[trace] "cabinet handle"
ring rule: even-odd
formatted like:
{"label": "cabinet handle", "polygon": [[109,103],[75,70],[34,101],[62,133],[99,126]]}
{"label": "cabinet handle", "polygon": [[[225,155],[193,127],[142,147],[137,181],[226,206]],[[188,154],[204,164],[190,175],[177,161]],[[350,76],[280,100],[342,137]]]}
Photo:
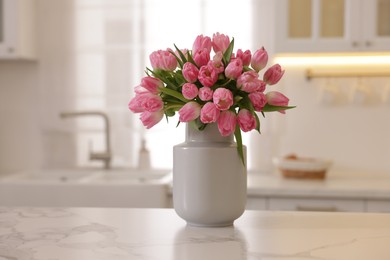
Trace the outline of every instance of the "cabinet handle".
{"label": "cabinet handle", "polygon": [[359,42],[357,41],[353,41],[352,44],[353,47],[358,47],[359,46]]}
{"label": "cabinet handle", "polygon": [[323,206],[325,207],[317,206],[319,207],[313,206],[307,206],[297,205],[296,208],[297,211],[317,211],[330,212],[334,212],[338,211],[337,207],[335,206]]}
{"label": "cabinet handle", "polygon": [[366,47],[369,47],[373,45],[374,44],[370,41],[366,41],[365,44]]}

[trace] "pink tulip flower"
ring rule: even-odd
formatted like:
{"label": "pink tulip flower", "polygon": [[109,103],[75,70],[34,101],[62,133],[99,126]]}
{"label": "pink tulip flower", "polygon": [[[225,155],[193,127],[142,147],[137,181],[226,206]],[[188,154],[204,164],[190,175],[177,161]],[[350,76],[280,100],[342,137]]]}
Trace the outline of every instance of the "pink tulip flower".
{"label": "pink tulip flower", "polygon": [[198,36],[197,36],[193,44],[192,48],[192,52],[193,56],[198,50],[201,50],[206,49],[206,52],[210,53],[211,51],[212,45],[211,38],[207,36],[200,35]]}
{"label": "pink tulip flower", "polygon": [[140,113],[145,111],[145,109],[141,106],[142,98],[142,93],[141,95],[137,95],[130,100],[128,104],[128,109],[134,113]]}
{"label": "pink tulip flower", "polygon": [[214,56],[212,60],[209,61],[207,65],[210,66],[211,66],[216,70],[218,74],[224,71],[224,65],[222,61],[222,58],[223,56],[221,52],[217,52]]}
{"label": "pink tulip flower", "polygon": [[188,102],[178,111],[179,115],[179,121],[182,122],[189,122],[194,120],[199,117],[201,108],[200,104],[199,104],[196,102]]}
{"label": "pink tulip flower", "polygon": [[159,111],[163,109],[164,104],[162,99],[160,96],[149,93],[141,95],[139,97],[141,101],[140,102],[141,107],[146,111],[153,112]]}
{"label": "pink tulip flower", "polygon": [[212,42],[212,46],[215,53],[220,52],[224,53],[228,47],[230,43],[230,41],[229,36],[222,34],[221,35],[218,31],[217,33],[213,34]]}
{"label": "pink tulip flower", "polygon": [[212,99],[213,95],[213,90],[209,87],[203,87],[199,89],[199,94],[198,92],[199,98],[203,101],[208,101]]}
{"label": "pink tulip flower", "polygon": [[167,50],[166,51],[162,50],[158,50],[151,53],[149,57],[152,65],[153,69],[158,69],[168,71],[172,71],[176,69],[177,65],[177,61],[174,55],[172,54]]}
{"label": "pink tulip flower", "polygon": [[[289,100],[286,96],[281,93],[277,91],[271,91],[266,94],[267,103],[274,106],[288,106]],[[277,112],[279,112],[285,114],[285,110],[281,110]]]}
{"label": "pink tulip flower", "polygon": [[161,111],[153,112],[146,111],[141,114],[140,119],[144,126],[148,129],[149,129],[155,125],[159,122],[160,122],[163,117],[164,113],[164,112],[162,109]]}
{"label": "pink tulip flower", "polygon": [[198,89],[196,85],[192,83],[185,83],[182,87],[182,93],[185,98],[189,100],[191,100],[195,98],[198,94]]}
{"label": "pink tulip flower", "polygon": [[201,84],[206,87],[211,87],[217,82],[218,78],[218,74],[216,70],[211,66],[207,66],[207,65],[201,67],[199,73],[198,78]]}
{"label": "pink tulip flower", "polygon": [[217,121],[219,133],[223,136],[228,136],[234,133],[236,126],[236,115],[233,111],[227,110],[221,112]]}
{"label": "pink tulip flower", "polygon": [[207,51],[207,49],[200,49],[193,53],[193,59],[198,66],[201,67],[208,64],[207,63],[210,61],[210,52]]}
{"label": "pink tulip flower", "polygon": [[257,72],[258,72],[264,68],[267,64],[268,60],[268,54],[266,50],[265,50],[263,46],[262,48],[256,51],[253,55],[251,61],[251,67]]}
{"label": "pink tulip flower", "polygon": [[264,91],[266,86],[265,82],[264,82],[258,78],[258,73],[252,70],[251,70],[246,72],[245,72],[238,77],[237,82],[237,87],[243,91],[247,92],[248,93],[259,92],[263,92]]}
{"label": "pink tulip flower", "polygon": [[228,64],[225,70],[225,76],[230,79],[236,79],[242,74],[243,66],[241,59],[234,59]]}
{"label": "pink tulip flower", "polygon": [[250,50],[246,50],[244,53],[241,49],[238,49],[237,52],[237,58],[241,59],[243,63],[243,66],[249,66],[251,62],[251,52]]}
{"label": "pink tulip flower", "polygon": [[134,93],[135,91],[136,95],[147,94],[145,93],[149,93],[151,92],[140,85],[136,86],[134,89]]}
{"label": "pink tulip flower", "polygon": [[220,114],[220,111],[213,102],[208,102],[202,107],[200,115],[200,119],[202,123],[211,123],[216,122]]}
{"label": "pink tulip flower", "polygon": [[148,77],[143,77],[141,80],[141,82],[140,86],[144,88],[153,94],[157,94],[161,91],[158,89],[164,87],[164,86],[163,82],[159,79],[153,77],[147,76]]}
{"label": "pink tulip flower", "polygon": [[213,94],[213,101],[217,108],[221,110],[228,110],[233,104],[233,95],[231,91],[225,88],[219,88],[215,90]]}
{"label": "pink tulip flower", "polygon": [[270,85],[273,85],[279,82],[279,81],[282,77],[285,71],[283,70],[279,64],[276,64],[267,69],[263,76],[263,81]]}
{"label": "pink tulip flower", "polygon": [[255,93],[250,93],[248,96],[251,102],[254,107],[255,111],[259,112],[262,111],[263,107],[266,105],[267,101],[265,94],[261,92],[253,92]]}
{"label": "pink tulip flower", "polygon": [[196,82],[198,77],[199,71],[197,67],[193,64],[190,62],[186,62],[183,67],[182,74],[183,72],[183,76],[188,82],[192,83]]}
{"label": "pink tulip flower", "polygon": [[241,109],[238,114],[237,117],[237,121],[242,131],[247,132],[252,130],[256,128],[256,119],[255,117],[249,110],[245,109]]}
{"label": "pink tulip flower", "polygon": [[148,93],[136,95],[129,103],[128,106],[131,111],[135,113],[138,113],[146,111],[153,112],[159,111],[163,109],[163,105],[164,105],[161,97],[157,95],[152,94],[148,92]]}

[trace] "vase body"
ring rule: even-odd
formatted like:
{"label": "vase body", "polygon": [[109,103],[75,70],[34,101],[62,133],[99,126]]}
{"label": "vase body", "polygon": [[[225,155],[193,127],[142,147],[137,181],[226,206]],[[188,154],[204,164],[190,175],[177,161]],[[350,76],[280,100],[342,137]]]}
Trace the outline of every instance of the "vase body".
{"label": "vase body", "polygon": [[[238,154],[237,147],[232,135],[228,137],[222,137],[219,132],[216,124],[209,124],[202,132],[196,129],[187,124],[186,129],[186,141],[173,147],[173,198],[174,208],[177,214],[186,221],[189,225],[210,227],[229,226],[233,224],[234,220],[241,216],[245,210],[247,190],[247,171]],[[244,158],[246,158],[246,147],[244,146]]]}

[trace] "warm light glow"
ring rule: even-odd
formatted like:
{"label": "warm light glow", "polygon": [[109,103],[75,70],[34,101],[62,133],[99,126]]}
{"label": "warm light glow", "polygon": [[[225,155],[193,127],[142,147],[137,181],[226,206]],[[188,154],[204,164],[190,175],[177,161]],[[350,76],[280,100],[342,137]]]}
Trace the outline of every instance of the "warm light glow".
{"label": "warm light glow", "polygon": [[322,56],[318,55],[290,56],[278,56],[274,58],[275,63],[279,63],[283,66],[342,66],[351,66],[374,65],[390,65],[390,53],[385,53],[383,54],[373,54],[369,55],[359,54],[350,55],[352,54],[336,55],[337,54]]}

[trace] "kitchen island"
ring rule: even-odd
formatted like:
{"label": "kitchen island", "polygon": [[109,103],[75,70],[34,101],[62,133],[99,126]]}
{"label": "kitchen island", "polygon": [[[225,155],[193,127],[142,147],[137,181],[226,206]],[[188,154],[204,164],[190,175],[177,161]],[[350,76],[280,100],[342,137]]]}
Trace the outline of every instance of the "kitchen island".
{"label": "kitchen island", "polygon": [[198,228],[189,226],[175,214],[174,209],[135,209],[113,208],[8,208],[2,207],[0,211],[0,259],[29,259],[33,260],[64,259],[80,260],[93,259],[175,259],[179,260],[194,259],[226,259],[298,260],[317,259],[364,260],[371,259],[380,260],[390,259],[390,214],[370,213],[335,213],[301,212],[247,211],[231,227],[219,228]]}

